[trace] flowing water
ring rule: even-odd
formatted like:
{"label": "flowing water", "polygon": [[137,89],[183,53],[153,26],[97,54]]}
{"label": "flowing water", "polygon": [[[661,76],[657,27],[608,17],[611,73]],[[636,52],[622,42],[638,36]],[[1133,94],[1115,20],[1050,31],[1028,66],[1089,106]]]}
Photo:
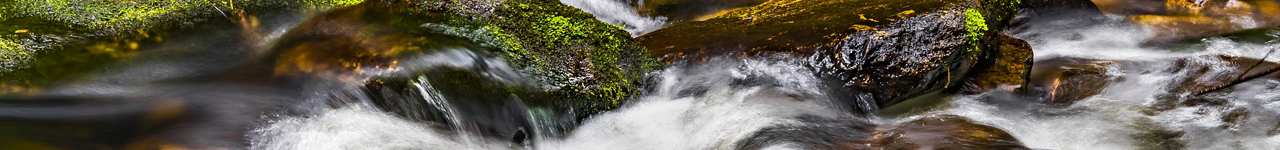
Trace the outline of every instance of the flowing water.
{"label": "flowing water", "polygon": [[[831,82],[814,76],[809,69],[783,56],[768,58],[719,57],[696,63],[676,63],[649,75],[654,79],[646,91],[620,108],[592,116],[579,122],[555,114],[547,109],[516,103],[493,107],[494,114],[476,113],[466,99],[456,99],[457,92],[434,78],[443,74],[422,72],[461,70],[483,80],[500,84],[536,88],[535,82],[500,58],[465,46],[445,47],[399,57],[397,65],[359,68],[355,76],[243,80],[244,69],[230,66],[253,62],[252,48],[224,55],[225,46],[213,46],[241,32],[231,29],[210,29],[212,37],[179,39],[173,41],[208,44],[191,49],[163,45],[143,48],[136,58],[101,70],[96,74],[46,90],[50,98],[18,99],[1,106],[0,117],[16,125],[49,125],[30,132],[56,132],[72,130],[126,128],[130,131],[73,133],[69,134],[30,133],[41,137],[0,137],[8,139],[73,139],[114,144],[112,136],[155,130],[161,134],[145,135],[158,141],[188,145],[257,149],[818,149],[853,148],[876,132],[906,122],[931,116],[955,115],[1007,131],[1031,149],[1274,149],[1280,146],[1280,80],[1264,79],[1242,83],[1228,92],[1212,94],[1208,97],[1230,100],[1221,105],[1191,105],[1150,112],[1179,82],[1199,82],[1201,74],[1224,74],[1227,62],[1202,56],[1225,55],[1279,61],[1280,55],[1266,56],[1268,50],[1280,47],[1273,43],[1248,43],[1225,38],[1206,38],[1194,46],[1176,47],[1143,46],[1150,33],[1114,17],[1086,19],[1097,23],[1078,25],[1081,20],[1039,21],[1015,28],[1015,36],[1028,40],[1035,50],[1035,60],[1074,58],[1127,62],[1104,66],[1106,83],[1100,93],[1068,106],[1047,105],[1044,99],[1020,96],[1010,91],[997,90],[979,94],[916,99],[940,103],[904,112],[867,114],[848,107],[867,102],[839,97]],[[639,15],[631,5],[617,1],[563,0],[567,3],[596,14],[600,20],[622,25],[635,36],[665,26],[663,19]],[[405,76],[410,98],[371,94],[363,81],[384,76]],[[235,43],[249,47],[266,47],[306,15],[284,15],[265,22],[265,36],[259,43]],[[422,106],[402,106],[424,112],[415,118],[389,111],[385,100],[420,101]],[[150,129],[151,123],[123,123],[109,118],[177,119],[176,128]],[[1176,69],[1189,66],[1211,68],[1207,73]],[[91,149],[94,142],[72,142]],[[1243,119],[1222,119],[1243,115]],[[219,135],[238,132],[245,135]],[[487,128],[512,129],[491,131]]]}
{"label": "flowing water", "polygon": [[571,6],[579,8],[587,12],[600,15],[596,15],[596,18],[607,23],[623,26],[623,28],[634,36],[639,36],[658,29],[668,24],[665,17],[644,15],[640,13],[634,5],[622,0],[561,0],[561,2]]}

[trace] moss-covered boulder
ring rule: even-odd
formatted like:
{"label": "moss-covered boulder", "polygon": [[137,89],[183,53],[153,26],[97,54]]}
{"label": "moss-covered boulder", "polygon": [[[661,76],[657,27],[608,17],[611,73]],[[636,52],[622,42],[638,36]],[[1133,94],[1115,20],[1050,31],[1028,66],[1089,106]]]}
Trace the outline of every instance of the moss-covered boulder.
{"label": "moss-covered boulder", "polygon": [[229,16],[246,11],[315,11],[351,5],[361,2],[361,0],[296,0],[262,1],[239,0],[227,1],[181,1],[159,0],[138,0],[125,2],[105,0],[17,0],[0,2],[0,53],[0,73],[29,68],[33,57],[49,52],[45,51],[60,49],[71,44],[88,40],[100,40],[104,38],[120,38],[135,35],[144,35],[151,31],[189,27],[213,19],[228,19]]}
{"label": "moss-covered boulder", "polygon": [[[535,86],[543,92],[534,96],[520,96],[533,105],[558,108],[583,117],[601,111],[616,108],[638,92],[645,74],[660,66],[647,54],[646,50],[630,38],[629,34],[619,28],[596,20],[590,14],[552,0],[528,0],[524,1],[432,1],[413,2],[393,1],[374,1],[321,14],[302,24],[282,38],[266,57],[269,63],[274,63],[273,74],[327,75],[340,78],[367,68],[393,68],[402,56],[398,53],[412,53],[452,47],[475,50],[499,56],[521,72],[536,80],[536,85],[506,85],[509,86]],[[391,76],[385,78],[407,78],[404,76]]]}
{"label": "moss-covered boulder", "polygon": [[59,82],[68,82],[93,70],[132,57],[142,49],[163,43],[172,43],[172,34],[192,34],[196,30],[220,28],[235,28],[234,23],[248,23],[255,14],[274,13],[288,13],[305,14],[355,4],[361,1],[342,0],[218,1],[194,1],[138,0],[125,2],[101,0],[72,1],[66,0],[17,0],[0,2],[0,94],[29,94],[38,93],[50,85]]}
{"label": "moss-covered boulder", "polygon": [[785,54],[806,59],[810,66],[823,76],[843,81],[846,91],[871,97],[882,107],[919,95],[957,85],[977,60],[988,58],[995,39],[1019,5],[1018,0],[899,1],[860,0],[773,0],[757,6],[735,10],[708,20],[676,24],[638,38],[656,56],[670,61],[699,59],[703,57],[729,54],[762,55]]}
{"label": "moss-covered boulder", "polygon": [[[0,88],[8,92],[38,93],[41,87],[102,66],[129,57],[141,47],[164,40],[171,33],[179,33],[212,22],[232,28],[246,28],[245,40],[265,39],[275,41],[246,41],[242,43],[271,43],[275,45],[246,48],[245,56],[262,62],[238,68],[241,72],[261,72],[257,74],[241,74],[234,78],[279,78],[334,77],[338,79],[355,79],[370,68],[387,68],[395,66],[404,55],[465,43],[462,47],[500,56],[537,80],[553,105],[569,106],[583,115],[616,107],[637,92],[643,75],[659,66],[627,33],[617,27],[595,20],[592,15],[552,0],[522,0],[500,1],[472,0],[450,1],[352,1],[348,0],[246,1],[85,1],[31,0],[0,2],[3,13],[0,46],[4,47]],[[257,15],[272,13],[320,13],[276,39],[253,33]],[[354,6],[323,13],[327,9]]]}
{"label": "moss-covered boulder", "polygon": [[[491,5],[490,11],[475,11],[468,15],[479,26],[442,26],[445,30],[463,37],[469,37],[485,46],[504,51],[514,66],[522,67],[539,82],[560,105],[573,107],[581,115],[593,114],[599,111],[617,108],[629,98],[640,93],[639,87],[644,81],[644,75],[660,66],[654,58],[648,57],[646,49],[638,44],[626,31],[595,19],[592,15],[554,0],[513,0]],[[474,7],[485,1],[462,1],[453,3],[453,7]]]}

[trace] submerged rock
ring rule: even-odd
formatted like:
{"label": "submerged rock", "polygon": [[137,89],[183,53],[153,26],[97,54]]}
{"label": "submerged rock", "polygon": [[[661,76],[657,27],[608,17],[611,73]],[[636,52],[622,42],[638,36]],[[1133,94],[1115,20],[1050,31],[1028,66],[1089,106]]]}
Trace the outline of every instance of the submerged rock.
{"label": "submerged rock", "polygon": [[754,7],[738,9],[704,21],[680,23],[651,33],[638,38],[657,57],[663,57],[666,61],[689,60],[696,61],[712,55],[765,55],[782,54],[802,57],[815,70],[825,77],[840,80],[847,91],[858,93],[858,97],[871,97],[881,107],[891,105],[911,97],[957,85],[977,60],[989,58],[994,41],[1016,9],[1019,1],[1009,0],[930,1],[827,0],[773,0]]}
{"label": "submerged rock", "polygon": [[927,117],[900,124],[892,129],[875,133],[870,145],[880,149],[988,149],[1011,150],[1015,149],[1028,150],[1019,140],[1008,133],[998,128],[972,122],[965,118],[951,115]]}

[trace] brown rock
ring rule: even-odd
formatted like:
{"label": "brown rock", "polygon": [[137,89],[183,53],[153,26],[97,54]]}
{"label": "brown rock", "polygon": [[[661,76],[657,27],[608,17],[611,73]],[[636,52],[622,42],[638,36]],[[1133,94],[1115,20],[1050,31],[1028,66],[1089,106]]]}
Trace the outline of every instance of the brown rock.
{"label": "brown rock", "polygon": [[1108,78],[1105,67],[1118,63],[1113,61],[1108,61],[1073,58],[1053,58],[1045,60],[1038,60],[1032,68],[1029,84],[1029,89],[1025,89],[1033,95],[1040,97],[1048,103],[1052,105],[1069,105],[1074,103],[1079,100],[1098,94],[1107,84]]}
{"label": "brown rock", "polygon": [[883,149],[903,150],[910,149],[964,150],[979,149],[993,150],[1028,149],[1017,139],[1008,133],[998,128],[975,123],[965,118],[951,115],[943,115],[945,116],[927,117],[901,124],[890,130],[876,133],[872,140],[872,147]]}
{"label": "brown rock", "polygon": [[1002,34],[997,41],[998,45],[995,51],[991,52],[993,58],[979,63],[970,77],[966,82],[964,87],[961,92],[971,94],[976,93],[980,93],[996,89],[1001,89],[1013,92],[1016,88],[1025,87],[1031,71],[1033,52],[1029,43],[1023,40],[1015,38],[1007,34]]}
{"label": "brown rock", "polygon": [[[1138,0],[1110,4],[1107,8],[1114,9],[1109,11],[1104,8],[1104,12],[1131,15],[1128,19],[1143,28],[1153,32],[1150,42],[1158,44],[1180,40],[1228,33],[1247,29],[1280,26],[1280,5],[1274,0],[1166,0],[1160,5],[1155,5],[1157,0]],[[1110,0],[1099,0],[1099,5]],[[1145,7],[1157,7],[1149,9]]]}

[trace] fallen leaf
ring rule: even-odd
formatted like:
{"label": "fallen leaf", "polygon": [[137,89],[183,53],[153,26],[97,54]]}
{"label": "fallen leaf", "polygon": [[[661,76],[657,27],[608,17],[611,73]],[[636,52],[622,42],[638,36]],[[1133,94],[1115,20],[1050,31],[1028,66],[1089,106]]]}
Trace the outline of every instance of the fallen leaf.
{"label": "fallen leaf", "polygon": [[20,29],[22,30],[18,30],[13,33],[26,33],[30,30],[24,29]]}

